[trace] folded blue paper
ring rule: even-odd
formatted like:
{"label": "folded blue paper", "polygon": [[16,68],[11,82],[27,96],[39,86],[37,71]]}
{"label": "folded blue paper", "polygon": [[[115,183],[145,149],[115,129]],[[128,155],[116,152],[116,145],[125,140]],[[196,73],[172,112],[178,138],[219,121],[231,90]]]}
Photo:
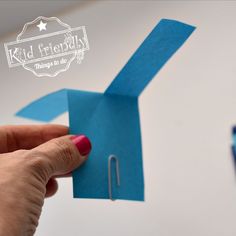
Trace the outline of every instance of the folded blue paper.
{"label": "folded blue paper", "polygon": [[[104,93],[98,93],[68,89],[64,89],[50,94],[35,101],[27,106],[17,113],[18,116],[45,121],[50,121],[60,114],[68,110],[69,114],[70,133],[73,134],[83,133],[89,137],[93,146],[92,151],[88,160],[83,166],[73,172],[73,183],[74,197],[87,198],[98,198],[109,199],[108,186],[108,158],[112,153],[118,157],[120,165],[120,186],[112,185],[112,195],[114,199],[122,199],[144,201],[144,185],[141,137],[138,104],[138,97],[150,81],[168,60],[180,47],[191,34],[194,31],[195,27],[173,20],[162,19],[159,23],[148,36],[126,64],[109,86]],[[112,178],[112,183],[115,183],[115,177],[113,173]]]}

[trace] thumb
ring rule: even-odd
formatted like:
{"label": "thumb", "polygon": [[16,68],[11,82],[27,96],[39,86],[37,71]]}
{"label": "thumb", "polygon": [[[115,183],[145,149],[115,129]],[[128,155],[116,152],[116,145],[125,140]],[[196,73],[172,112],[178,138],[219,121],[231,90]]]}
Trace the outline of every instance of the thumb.
{"label": "thumb", "polygon": [[31,150],[31,156],[37,156],[39,161],[38,165],[45,174],[46,172],[46,177],[49,178],[55,175],[62,175],[70,172],[81,165],[87,159],[88,155],[91,150],[91,142],[87,137],[83,135],[75,136],[69,135],[53,139],[43,144],[42,144]]}

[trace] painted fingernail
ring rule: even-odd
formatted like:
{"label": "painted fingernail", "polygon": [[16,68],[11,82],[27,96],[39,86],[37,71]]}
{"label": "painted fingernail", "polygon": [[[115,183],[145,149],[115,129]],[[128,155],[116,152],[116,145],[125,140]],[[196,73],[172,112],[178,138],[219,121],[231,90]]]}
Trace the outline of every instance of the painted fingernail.
{"label": "painted fingernail", "polygon": [[85,156],[89,154],[92,148],[92,146],[90,140],[84,135],[79,135],[77,136],[73,136],[71,139],[72,141],[76,146],[78,150],[82,156]]}

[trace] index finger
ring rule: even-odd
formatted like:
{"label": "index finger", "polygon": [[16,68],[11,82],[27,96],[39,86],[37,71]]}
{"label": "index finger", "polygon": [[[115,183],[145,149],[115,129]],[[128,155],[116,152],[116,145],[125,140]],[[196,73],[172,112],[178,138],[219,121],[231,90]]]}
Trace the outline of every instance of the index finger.
{"label": "index finger", "polygon": [[41,144],[50,140],[51,139],[66,135],[68,134],[69,130],[67,126],[50,124],[45,124],[47,125],[14,125],[0,126],[0,153],[5,153],[14,151],[20,149],[31,149]]}

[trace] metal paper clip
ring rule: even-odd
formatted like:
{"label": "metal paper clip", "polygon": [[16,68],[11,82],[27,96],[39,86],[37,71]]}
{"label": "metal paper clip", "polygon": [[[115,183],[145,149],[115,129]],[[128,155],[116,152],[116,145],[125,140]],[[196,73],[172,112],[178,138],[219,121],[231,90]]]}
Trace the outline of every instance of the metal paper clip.
{"label": "metal paper clip", "polygon": [[114,155],[110,155],[108,159],[108,185],[109,197],[112,201],[116,200],[112,198],[112,181],[111,166],[112,158],[116,163],[116,176],[117,186],[120,186],[120,179],[119,166],[119,162],[118,158]]}

